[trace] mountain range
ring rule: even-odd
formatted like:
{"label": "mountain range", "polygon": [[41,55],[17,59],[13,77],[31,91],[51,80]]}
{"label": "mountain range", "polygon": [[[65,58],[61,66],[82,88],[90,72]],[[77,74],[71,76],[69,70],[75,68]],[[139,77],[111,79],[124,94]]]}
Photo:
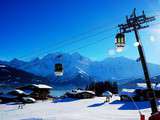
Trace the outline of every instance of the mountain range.
{"label": "mountain range", "polygon": [[[14,59],[10,61],[0,61],[0,64],[4,64],[33,74],[39,76],[44,77],[50,80],[51,83],[65,85],[80,85],[89,83],[94,80],[98,81],[111,80],[118,81],[119,84],[123,84],[134,80],[139,78],[143,78],[143,73],[141,65],[141,63],[131,59],[123,57],[117,57],[107,58],[101,61],[93,61],[88,58],[83,56],[78,53],[69,54],[67,53],[52,53],[54,54],[49,54],[41,58],[36,58],[32,60],[28,61],[24,61],[16,59]],[[64,74],[62,77],[58,78],[54,75],[54,64],[56,64],[57,63],[62,63],[64,70]],[[159,65],[148,63],[148,67],[150,72],[150,75],[153,76],[160,75],[160,69]]]}

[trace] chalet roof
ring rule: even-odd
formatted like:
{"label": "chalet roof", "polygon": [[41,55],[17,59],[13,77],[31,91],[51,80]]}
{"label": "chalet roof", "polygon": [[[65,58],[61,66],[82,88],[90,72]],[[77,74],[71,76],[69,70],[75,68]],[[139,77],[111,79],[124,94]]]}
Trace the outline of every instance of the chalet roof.
{"label": "chalet roof", "polygon": [[[147,87],[146,83],[137,83],[137,85],[136,89],[144,90],[148,88]],[[152,86],[154,90],[156,85],[156,84],[153,83]]]}
{"label": "chalet roof", "polygon": [[26,91],[18,89],[15,89],[7,93],[9,95],[16,95],[14,96],[21,95],[29,95],[31,94],[26,92]]}
{"label": "chalet roof", "polygon": [[72,92],[70,93],[74,94],[78,94],[86,92],[91,94],[95,94],[96,93],[92,91],[82,90],[72,90]]}
{"label": "chalet roof", "polygon": [[7,66],[5,65],[0,65],[0,68],[5,68]]}
{"label": "chalet roof", "polygon": [[33,98],[29,97],[23,97],[23,100],[27,100],[25,101],[29,100],[35,102],[37,101]]}
{"label": "chalet roof", "polygon": [[18,93],[19,94],[25,94],[24,91],[18,89],[14,90],[12,90]]}
{"label": "chalet roof", "polygon": [[91,94],[95,94],[95,92],[91,91],[85,91],[83,92],[87,92]]}
{"label": "chalet roof", "polygon": [[[122,91],[118,94],[121,95],[125,95],[132,96],[136,94],[134,92],[136,89],[145,90],[147,89],[147,87],[146,83],[137,83],[137,85],[135,89],[122,89]],[[154,90],[160,90],[160,83],[156,85],[155,83],[152,83],[152,86]]]}
{"label": "chalet roof", "polygon": [[103,94],[103,96],[112,96],[112,93],[109,91],[105,91]]}
{"label": "chalet roof", "polygon": [[32,84],[32,86],[42,89],[52,89],[52,87],[44,84]]}
{"label": "chalet roof", "polygon": [[123,90],[119,93],[120,97],[122,95],[126,95],[131,97],[135,95],[134,91],[136,90],[134,89],[121,89]]}
{"label": "chalet roof", "polygon": [[29,95],[34,92],[31,90],[22,90],[24,91],[26,95]]}
{"label": "chalet roof", "polygon": [[18,87],[17,89],[23,90],[25,92],[29,94],[30,92],[30,94],[34,91],[31,91],[35,88],[40,89],[52,89],[52,87],[44,84],[29,84],[29,85]]}

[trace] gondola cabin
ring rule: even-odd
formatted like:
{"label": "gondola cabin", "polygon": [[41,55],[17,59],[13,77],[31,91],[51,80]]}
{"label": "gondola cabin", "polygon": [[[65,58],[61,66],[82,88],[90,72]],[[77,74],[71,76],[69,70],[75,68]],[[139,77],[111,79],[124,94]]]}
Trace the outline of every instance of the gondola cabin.
{"label": "gondola cabin", "polygon": [[55,64],[55,74],[58,78],[58,76],[63,76],[63,65],[59,63]]}
{"label": "gondola cabin", "polygon": [[118,33],[116,36],[115,41],[116,47],[119,48],[123,48],[125,45],[125,35],[122,33]]}

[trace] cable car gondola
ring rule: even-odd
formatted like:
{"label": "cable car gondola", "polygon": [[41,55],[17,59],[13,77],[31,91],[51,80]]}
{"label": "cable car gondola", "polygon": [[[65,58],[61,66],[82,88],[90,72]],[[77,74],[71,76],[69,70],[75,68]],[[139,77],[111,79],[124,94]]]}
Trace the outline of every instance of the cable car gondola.
{"label": "cable car gondola", "polygon": [[55,66],[55,74],[57,77],[62,76],[63,76],[63,65],[60,63],[56,63]]}
{"label": "cable car gondola", "polygon": [[115,41],[115,45],[116,43],[117,48],[123,48],[125,45],[125,35],[122,33],[118,33],[116,36]]}
{"label": "cable car gondola", "polygon": [[125,35],[122,33],[118,33],[115,38],[116,51],[118,52],[122,52],[124,48],[125,44]]}

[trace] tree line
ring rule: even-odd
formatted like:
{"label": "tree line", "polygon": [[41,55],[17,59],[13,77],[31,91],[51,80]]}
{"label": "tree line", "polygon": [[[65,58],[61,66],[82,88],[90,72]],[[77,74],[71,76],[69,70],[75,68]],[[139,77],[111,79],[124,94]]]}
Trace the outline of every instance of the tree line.
{"label": "tree line", "polygon": [[102,96],[102,95],[105,91],[109,91],[113,93],[113,94],[117,94],[118,92],[118,86],[117,82],[105,81],[103,82],[93,82],[90,84],[86,86],[86,90],[94,91],[97,97],[98,96]]}

